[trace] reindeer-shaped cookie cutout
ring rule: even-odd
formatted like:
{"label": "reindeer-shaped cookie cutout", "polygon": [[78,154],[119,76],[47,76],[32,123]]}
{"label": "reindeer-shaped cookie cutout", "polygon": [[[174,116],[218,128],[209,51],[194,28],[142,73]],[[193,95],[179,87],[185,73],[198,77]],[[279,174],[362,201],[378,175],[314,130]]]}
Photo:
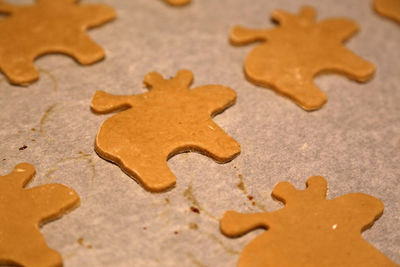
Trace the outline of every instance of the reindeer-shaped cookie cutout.
{"label": "reindeer-shaped cookie cutout", "polygon": [[256,84],[270,87],[277,92],[290,98],[305,110],[316,110],[323,106],[328,97],[314,84],[313,77],[324,72],[336,72],[363,83],[373,76],[375,69],[374,65],[362,59],[343,46],[342,42],[348,39],[358,31],[358,25],[349,19],[337,18],[327,19],[320,22],[315,22],[315,10],[310,7],[304,7],[297,16],[281,10],[274,11],[271,17],[281,25],[277,28],[269,30],[257,30],[247,29],[238,26],[233,28],[230,37],[232,44],[241,45],[259,41],[264,42],[251,51],[245,61],[245,74],[250,81]]}
{"label": "reindeer-shaped cookie cutout", "polygon": [[167,3],[173,6],[181,6],[189,4],[192,1],[190,0],[163,0]]}
{"label": "reindeer-shaped cookie cutout", "polygon": [[38,71],[33,64],[35,58],[45,54],[54,53],[61,53],[69,55],[75,59],[80,63],[85,65],[94,63],[104,58],[105,54],[104,50],[99,46],[89,37],[85,31],[86,29],[98,26],[117,17],[115,11],[108,6],[99,4],[81,5],[76,4],[77,0],[36,0],[35,5],[15,5],[6,3],[0,0],[0,13],[10,14],[7,17],[0,19],[0,70],[4,73],[11,83],[22,85],[30,83],[38,79],[39,77]]}
{"label": "reindeer-shaped cookie cutout", "polygon": [[374,0],[374,6],[376,11],[380,14],[387,17],[392,19],[400,23],[400,0]]}
{"label": "reindeer-shaped cookie cutout", "polygon": [[247,214],[242,214],[231,211],[226,212],[221,220],[221,232],[230,237],[237,237],[257,228],[265,228],[267,231],[259,236],[246,246],[241,254],[238,265],[240,267],[293,266],[388,266],[398,266],[361,237],[361,232],[372,226],[375,220],[379,218],[383,212],[383,203],[374,197],[360,193],[347,194],[332,200],[326,200],[327,182],[323,177],[313,176],[307,181],[305,190],[296,190],[289,182],[281,182],[274,188],[272,196],[284,203],[285,207],[274,212]]}
{"label": "reindeer-shaped cookie cutout", "polygon": [[101,126],[95,142],[95,150],[100,156],[117,164],[129,175],[138,181],[148,190],[155,192],[163,191],[173,186],[177,179],[167,166],[167,159],[183,151],[196,151],[211,157],[218,162],[223,163],[230,161],[240,152],[240,145],[213,122],[211,116],[221,112],[233,104],[236,99],[236,94],[232,89],[219,85],[208,85],[199,87],[192,90],[188,89],[193,79],[192,71],[180,70],[174,78],[168,80],[163,78],[159,73],[153,72],[146,75],[143,81],[150,91],[141,95],[121,96],[114,96],[101,91],[96,92],[92,100],[92,109],[98,113],[109,113],[124,108],[128,109],[106,120]]}
{"label": "reindeer-shaped cookie cutout", "polygon": [[23,189],[35,175],[35,168],[30,164],[26,163],[22,163],[17,165],[11,173],[5,176],[0,176],[0,265],[9,264],[15,264],[25,266],[62,266],[62,259],[60,254],[56,251],[48,247],[44,238],[39,229],[40,225],[58,218],[75,207],[80,204],[80,199],[76,192],[70,188],[59,184],[48,184],[27,189]]}

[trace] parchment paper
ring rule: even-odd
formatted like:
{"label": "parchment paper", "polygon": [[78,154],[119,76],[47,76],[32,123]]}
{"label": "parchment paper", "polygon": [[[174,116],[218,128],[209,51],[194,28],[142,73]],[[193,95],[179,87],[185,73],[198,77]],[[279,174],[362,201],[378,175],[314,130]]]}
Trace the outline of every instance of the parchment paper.
{"label": "parchment paper", "polygon": [[[89,31],[90,36],[106,50],[106,60],[91,66],[81,66],[65,55],[49,55],[41,57],[35,63],[41,70],[41,80],[28,87],[11,86],[0,75],[0,171],[4,176],[19,162],[29,162],[35,165],[38,174],[30,186],[48,183],[63,183],[75,189],[82,198],[81,206],[61,219],[45,225],[42,231],[49,245],[63,254],[65,267],[78,266],[235,266],[241,249],[264,230],[258,230],[236,239],[227,238],[220,233],[218,219],[229,209],[244,212],[273,211],[283,206],[269,197],[274,185],[286,179],[301,189],[309,176],[322,175],[329,181],[328,198],[334,198],[350,192],[362,192],[380,198],[385,204],[384,215],[362,236],[394,261],[400,262],[400,25],[375,13],[370,0],[302,0],[193,0],[191,5],[181,8],[173,8],[158,0],[86,0],[82,3],[103,2],[117,9],[118,19],[101,27]],[[112,115],[94,115],[89,108],[92,95],[97,89],[120,95],[143,93],[142,78],[151,70],[170,77],[183,67],[195,73],[195,86],[217,83],[234,88],[238,95],[237,104],[215,117],[216,123],[242,144],[242,153],[230,163],[221,165],[200,154],[186,153],[173,157],[168,164],[177,177],[177,187],[165,193],[151,195],[116,166],[100,158],[94,151],[94,139],[101,123]],[[317,7],[318,19],[341,16],[351,18],[360,24],[362,30],[346,44],[353,52],[377,64],[377,71],[373,80],[364,84],[353,82],[339,75],[320,76],[316,80],[318,86],[328,94],[328,102],[320,111],[306,112],[287,99],[277,95],[271,90],[253,85],[246,80],[242,70],[245,57],[254,45],[233,48],[228,41],[229,30],[236,24],[256,28],[274,27],[269,19],[272,11],[278,7],[295,13],[305,4]],[[247,195],[253,195],[256,205],[247,199]],[[190,207],[199,208],[200,214],[191,211]]]}

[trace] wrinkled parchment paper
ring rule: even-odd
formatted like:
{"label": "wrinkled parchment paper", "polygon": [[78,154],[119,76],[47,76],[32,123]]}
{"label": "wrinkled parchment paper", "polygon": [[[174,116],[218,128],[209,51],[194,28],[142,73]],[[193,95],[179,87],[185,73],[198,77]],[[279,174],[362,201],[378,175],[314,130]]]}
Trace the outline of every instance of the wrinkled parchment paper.
{"label": "wrinkled parchment paper", "polygon": [[[400,25],[375,13],[370,0],[306,0],[302,1],[292,0],[195,0],[188,6],[180,8],[169,7],[162,0],[86,0],[82,3],[103,2],[117,9],[118,19],[101,27],[89,31],[90,36],[106,50],[106,60],[91,66],[80,66],[70,58],[62,55],[49,55],[39,58],[35,64],[40,69],[41,79],[29,87],[10,86],[0,75],[0,171],[4,176],[19,162],[29,162],[35,165],[38,174],[30,186],[48,183],[63,183],[75,189],[82,198],[81,206],[61,219],[42,226],[42,231],[49,245],[63,254],[65,267],[78,266],[235,266],[241,249],[264,230],[258,230],[236,239],[227,238],[220,233],[218,220],[227,209],[245,212],[272,211],[283,206],[269,197],[274,185],[285,179],[301,189],[309,176],[322,175],[329,181],[328,198],[334,198],[350,192],[363,192],[381,199],[385,205],[384,215],[362,236],[394,261],[400,264]],[[116,166],[100,158],[94,151],[94,139],[100,125],[110,115],[94,115],[89,107],[92,94],[99,89],[114,94],[143,94],[142,79],[151,70],[170,77],[183,67],[195,73],[194,86],[216,83],[232,87],[238,94],[237,104],[215,117],[215,122],[241,143],[242,153],[230,163],[221,165],[198,153],[186,153],[171,158],[167,163],[177,177],[177,187],[165,193],[151,195]],[[269,19],[272,11],[278,7],[295,13],[304,4],[316,6],[319,19],[341,16],[351,18],[360,24],[362,30],[346,44],[353,52],[377,64],[377,71],[373,80],[364,84],[351,81],[340,75],[327,75],[316,78],[317,85],[328,94],[328,102],[320,111],[306,112],[287,99],[266,88],[258,87],[246,81],[242,70],[245,57],[254,45],[233,48],[228,41],[229,30],[236,24],[254,28],[274,27]],[[254,197],[255,205],[248,199],[249,194]],[[191,211],[191,207],[198,208],[200,213]]]}

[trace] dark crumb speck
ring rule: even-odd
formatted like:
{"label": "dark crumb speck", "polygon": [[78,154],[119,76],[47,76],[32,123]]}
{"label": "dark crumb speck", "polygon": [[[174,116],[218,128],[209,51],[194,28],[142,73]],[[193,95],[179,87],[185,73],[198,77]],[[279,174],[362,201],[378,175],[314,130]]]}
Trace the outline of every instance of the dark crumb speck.
{"label": "dark crumb speck", "polygon": [[24,150],[28,147],[25,145],[24,145],[18,149],[21,151]]}
{"label": "dark crumb speck", "polygon": [[143,230],[147,230],[147,227],[143,227]]}
{"label": "dark crumb speck", "polygon": [[200,210],[198,208],[191,206],[190,209],[192,212],[200,214]]}
{"label": "dark crumb speck", "polygon": [[5,159],[5,158],[1,160],[3,161],[7,160]]}
{"label": "dark crumb speck", "polygon": [[178,231],[175,231],[174,234],[177,235],[178,233]]}
{"label": "dark crumb speck", "polygon": [[35,139],[31,139],[31,141],[35,142],[36,140]]}
{"label": "dark crumb speck", "polygon": [[37,130],[35,128],[31,128],[31,132],[32,130],[33,132]]}
{"label": "dark crumb speck", "polygon": [[199,228],[197,224],[192,222],[193,223],[189,223],[189,229],[193,230],[197,230]]}
{"label": "dark crumb speck", "polygon": [[250,201],[254,199],[254,197],[250,195],[246,197],[250,200]]}

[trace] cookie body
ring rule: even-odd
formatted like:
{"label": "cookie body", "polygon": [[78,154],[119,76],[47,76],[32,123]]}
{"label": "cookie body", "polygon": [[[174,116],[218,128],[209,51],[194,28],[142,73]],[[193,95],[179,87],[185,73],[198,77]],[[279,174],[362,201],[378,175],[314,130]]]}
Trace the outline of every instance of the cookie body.
{"label": "cookie body", "polygon": [[0,265],[5,264],[16,264],[24,266],[62,266],[62,257],[58,252],[48,247],[44,238],[39,229],[40,225],[58,218],[67,212],[79,205],[80,199],[76,192],[70,188],[66,186],[58,184],[49,184],[27,189],[23,189],[33,177],[35,173],[35,169],[32,165],[25,163],[21,163],[14,168],[13,172],[5,176],[0,176],[0,219]]}
{"label": "cookie body", "polygon": [[382,215],[384,206],[381,201],[371,196],[360,193],[349,194],[330,200],[326,199],[327,182],[323,177],[315,176],[308,179],[306,190],[296,190],[289,182],[281,182],[273,190],[273,197],[284,203],[285,207],[274,212],[270,212],[250,214],[243,214],[232,211],[226,212],[221,220],[221,230],[226,236],[237,237],[257,228],[264,227],[267,231],[258,236],[245,247],[240,256],[238,267],[288,266],[398,266],[361,237],[361,232],[370,227]]}
{"label": "cookie body", "polygon": [[188,71],[180,71],[175,78],[168,80],[163,79],[158,73],[151,73],[146,76],[145,82],[150,88],[150,92],[141,95],[125,96],[113,96],[103,92],[97,92],[94,96],[92,102],[92,109],[100,113],[110,112],[124,107],[129,108],[117,114],[105,121],[101,126],[96,138],[95,149],[100,156],[116,163],[128,174],[137,180],[148,190],[157,192],[166,190],[175,184],[176,178],[169,169],[166,161],[175,154],[187,151],[195,151],[205,154],[222,163],[232,160],[240,151],[240,145],[211,120],[211,116],[222,111],[233,104],[236,98],[235,92],[230,88],[218,85],[212,85],[200,87],[190,90],[188,87],[192,81],[192,73]]}
{"label": "cookie body", "polygon": [[80,63],[85,65],[94,63],[104,58],[105,54],[104,50],[98,45],[86,34],[85,29],[98,26],[116,18],[115,10],[105,5],[96,4],[90,5],[79,5],[70,0],[39,0],[33,5],[13,5],[0,2],[0,13],[8,13],[10,15],[0,20],[0,31],[3,35],[0,39],[0,69],[6,76],[11,83],[22,85],[30,83],[38,79],[39,75],[37,70],[33,64],[35,59],[45,54],[56,53],[62,53],[71,56]]}
{"label": "cookie body", "polygon": [[279,28],[268,30],[253,30],[240,27],[236,27],[232,30],[230,38],[233,44],[238,45],[259,41],[263,42],[251,51],[245,61],[245,72],[247,79],[258,85],[270,87],[280,94],[290,98],[305,110],[315,110],[323,106],[327,100],[327,96],[314,84],[313,79],[316,75],[326,72],[333,72],[342,74],[352,79],[362,82],[369,80],[374,74],[375,68],[373,64],[362,59],[343,46],[342,42],[346,40],[358,31],[358,25],[350,20],[341,18],[327,19],[320,22],[315,22],[315,10],[310,7],[304,7],[298,15],[293,15],[280,10],[273,12],[273,18],[281,24]]}

